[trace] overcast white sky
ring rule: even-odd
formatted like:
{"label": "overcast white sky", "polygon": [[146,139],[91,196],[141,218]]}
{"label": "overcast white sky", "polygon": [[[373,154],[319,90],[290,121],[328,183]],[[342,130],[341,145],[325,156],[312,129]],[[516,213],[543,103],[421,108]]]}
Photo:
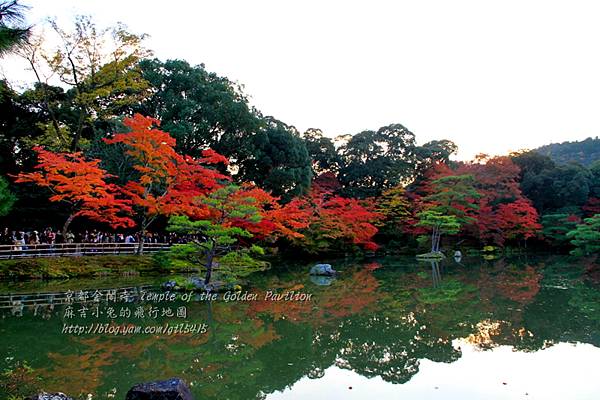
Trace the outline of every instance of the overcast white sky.
{"label": "overcast white sky", "polygon": [[[30,0],[22,2],[31,6],[29,14],[32,23],[52,15],[65,25],[76,14],[91,14],[100,26],[122,21],[134,32],[151,34],[148,45],[159,59],[182,58],[193,64],[204,63],[208,69],[243,84],[253,104],[265,114],[274,116],[302,131],[311,127],[321,128],[328,136],[358,132],[397,122],[403,124],[415,133],[419,142],[443,138],[451,139],[459,145],[459,159],[469,158],[479,152],[497,154],[558,141],[577,140],[600,135],[600,1],[511,0],[497,1],[474,0],[356,1],[301,0],[135,1]],[[4,72],[10,79],[23,80],[27,75],[20,64],[4,63]]]}

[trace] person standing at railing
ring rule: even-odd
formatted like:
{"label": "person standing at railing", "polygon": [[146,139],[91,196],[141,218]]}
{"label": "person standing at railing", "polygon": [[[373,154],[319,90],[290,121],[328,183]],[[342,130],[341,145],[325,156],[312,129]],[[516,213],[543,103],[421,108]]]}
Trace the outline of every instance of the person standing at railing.
{"label": "person standing at railing", "polygon": [[12,245],[14,242],[14,235],[10,233],[9,229],[7,228],[6,228],[2,231],[0,231],[0,244],[3,245]]}
{"label": "person standing at railing", "polygon": [[56,235],[55,234],[50,227],[47,227],[43,234],[43,242],[51,245],[52,244],[56,243],[55,242]]}
{"label": "person standing at railing", "polygon": [[75,235],[70,231],[68,231],[65,236],[65,243],[70,244],[74,243]]}
{"label": "person standing at railing", "polygon": [[39,235],[37,231],[33,231],[30,235],[28,244],[31,245],[35,245],[33,246],[40,244],[40,240]]}
{"label": "person standing at railing", "polygon": [[16,251],[22,251],[24,247],[25,243],[25,240],[22,232],[18,232],[16,235],[14,242],[13,250]]}

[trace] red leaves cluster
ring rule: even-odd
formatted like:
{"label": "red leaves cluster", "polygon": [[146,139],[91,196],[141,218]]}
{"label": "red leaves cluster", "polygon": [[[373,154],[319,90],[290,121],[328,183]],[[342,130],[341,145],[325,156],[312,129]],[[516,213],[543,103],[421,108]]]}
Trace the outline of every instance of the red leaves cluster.
{"label": "red leaves cluster", "polygon": [[287,207],[297,212],[303,212],[308,223],[307,228],[304,232],[310,241],[310,236],[318,236],[328,241],[340,240],[358,245],[367,250],[375,250],[379,247],[372,239],[378,230],[375,224],[382,216],[374,210],[373,203],[369,200],[362,201],[355,199],[350,199],[337,196],[319,186],[315,186],[307,196],[293,200]]}
{"label": "red leaves cluster", "polygon": [[[81,153],[53,153],[36,147],[40,160],[35,172],[19,174],[16,182],[32,182],[52,191],[51,201],[61,201],[72,205],[73,216],[84,216],[94,220],[105,222],[116,228],[133,226],[136,221],[142,231],[159,215],[187,215],[193,219],[209,218],[210,210],[197,200],[221,187],[230,177],[220,172],[214,166],[229,164],[226,158],[210,149],[204,151],[202,157],[194,158],[176,153],[176,139],[159,129],[160,121],[137,114],[124,121],[130,132],[117,133],[104,141],[108,144],[122,144],[126,153],[133,161],[134,177],[120,187],[109,182],[111,178],[99,165],[100,160],[86,160]],[[354,244],[369,250],[378,249],[372,238],[377,232],[376,224],[382,219],[382,215],[376,211],[372,200],[361,200],[341,197],[335,194],[341,187],[333,173],[325,173],[316,179],[309,194],[282,205],[276,197],[253,185],[244,185],[234,196],[245,202],[250,198],[262,217],[260,222],[242,221],[227,222],[250,231],[255,238],[273,240],[281,236],[320,252],[341,244]],[[407,216],[403,230],[421,234],[414,224],[416,214],[423,205],[422,199],[436,190],[432,182],[444,176],[474,176],[474,186],[482,198],[471,199],[475,193],[471,182],[469,199],[478,202],[478,209],[452,204],[469,221],[465,230],[485,243],[503,244],[507,240],[527,239],[535,236],[540,229],[536,210],[521,192],[518,184],[519,168],[507,157],[490,157],[481,156],[471,163],[461,163],[453,169],[442,163],[435,164],[425,175],[425,179],[405,196],[412,205],[412,218]],[[588,213],[599,208],[600,200],[591,199],[584,208]]]}
{"label": "red leaves cluster", "polygon": [[[221,181],[231,179],[206,165],[222,164],[227,165],[229,160],[210,149],[204,151],[202,158],[196,159],[178,154],[175,150],[175,139],[167,133],[157,129],[161,121],[137,114],[130,118],[126,118],[124,123],[131,131],[115,134],[112,138],[104,140],[108,144],[123,144],[127,155],[133,159],[133,168],[138,174],[121,187],[107,181],[113,177],[99,166],[100,160],[86,160],[81,153],[54,153],[38,147],[34,149],[38,154],[40,160],[35,172],[19,174],[16,182],[32,182],[39,186],[46,187],[52,191],[51,201],[62,201],[71,205],[73,212],[72,217],[83,216],[102,222],[106,222],[114,228],[138,225],[143,231],[157,215],[185,214],[195,218],[202,218],[208,211],[197,203],[197,198],[207,194],[221,186]],[[137,215],[138,221],[131,219]]]}
{"label": "red leaves cluster", "polygon": [[260,240],[265,239],[269,239],[273,240],[279,237],[286,237],[290,239],[296,239],[304,237],[297,230],[308,227],[308,220],[306,214],[291,203],[283,206],[278,202],[279,198],[273,196],[262,189],[249,184],[242,186],[241,190],[236,193],[236,197],[243,198],[251,198],[255,200],[253,206],[257,208],[261,216],[261,221],[257,223],[252,223],[242,220],[234,221],[233,225],[238,226],[253,234],[253,237]]}
{"label": "red leaves cluster", "polygon": [[536,236],[541,228],[538,213],[531,203],[522,193],[519,186],[519,177],[520,169],[509,157],[503,156],[491,158],[485,155],[480,155],[471,163],[460,163],[454,170],[444,164],[435,164],[426,175],[427,179],[421,184],[413,194],[415,204],[419,207],[421,197],[432,193],[431,182],[442,177],[456,175],[472,175],[475,180],[475,187],[481,196],[477,201],[478,209],[465,210],[466,215],[473,218],[474,222],[466,226],[466,232],[478,238],[484,243],[493,243],[502,246],[506,240],[526,239]]}
{"label": "red leaves cluster", "polygon": [[477,189],[483,195],[479,202],[479,210],[477,218],[477,226],[479,237],[484,242],[492,242],[501,246],[506,240],[527,239],[534,237],[541,230],[541,226],[538,222],[539,218],[537,211],[532,204],[521,192],[518,181],[520,172],[520,168],[507,156],[503,156],[491,158],[481,155],[475,163],[465,163],[458,168],[459,171],[468,171],[474,175],[477,181]]}
{"label": "red leaves cluster", "polygon": [[134,226],[134,222],[127,216],[131,211],[130,203],[121,197],[119,189],[116,185],[106,182],[111,176],[99,166],[100,160],[86,160],[81,153],[56,153],[45,150],[40,147],[35,147],[39,160],[35,172],[18,174],[16,181],[19,183],[30,182],[42,187],[46,187],[53,193],[49,200],[53,202],[64,202],[70,205],[72,210],[72,218],[79,216],[84,216],[96,221],[108,223],[114,228]]}
{"label": "red leaves cluster", "polygon": [[210,164],[229,163],[226,158],[210,149],[203,152],[203,157],[199,159],[180,155],[175,150],[175,139],[167,133],[156,128],[161,124],[156,119],[136,114],[131,118],[125,118],[124,123],[131,131],[126,133],[118,133],[109,139],[104,139],[107,144],[122,143],[126,148],[126,152],[135,162],[134,168],[140,175],[133,180],[129,180],[121,189],[132,204],[142,210],[142,221],[148,221],[158,215],[184,214],[200,219],[206,211],[199,207],[195,200],[200,196],[204,195],[221,186],[220,181],[230,179],[216,170],[205,166]]}
{"label": "red leaves cluster", "polygon": [[500,205],[496,213],[496,221],[500,230],[504,232],[505,239],[515,239],[519,238],[528,239],[536,236],[542,227],[538,222],[538,215],[536,210],[528,199],[522,197],[511,203]]}
{"label": "red leaves cluster", "polygon": [[594,197],[589,197],[589,198],[586,203],[582,208],[583,212],[584,212],[584,216],[589,217],[591,217],[596,214],[600,214],[600,198]]}
{"label": "red leaves cluster", "polygon": [[251,185],[246,185],[235,195],[244,198],[255,198],[254,206],[258,208],[262,218],[259,223],[252,223],[245,221],[238,221],[233,224],[241,227],[252,233],[255,238],[262,239],[274,239],[278,237],[285,237],[290,240],[299,242],[310,247],[310,242],[314,241],[314,236],[318,236],[332,242],[339,240],[359,245],[368,250],[375,250],[378,246],[371,240],[378,230],[374,225],[380,215],[374,211],[368,201],[343,198],[332,194],[329,188],[325,189],[319,185],[314,185],[312,191],[306,196],[295,199],[285,205],[281,205],[278,198],[272,196],[263,190]]}

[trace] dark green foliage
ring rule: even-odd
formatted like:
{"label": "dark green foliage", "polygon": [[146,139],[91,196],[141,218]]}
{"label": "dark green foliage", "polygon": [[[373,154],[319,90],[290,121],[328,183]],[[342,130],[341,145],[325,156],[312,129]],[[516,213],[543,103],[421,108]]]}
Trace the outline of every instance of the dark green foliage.
{"label": "dark green foliage", "polygon": [[323,136],[323,132],[319,129],[309,129],[302,135],[309,155],[312,161],[313,171],[313,175],[317,176],[325,172],[338,172],[341,164],[341,159],[333,142],[330,138]]}
{"label": "dark green foliage", "polygon": [[312,178],[311,161],[305,143],[294,128],[282,122],[272,118],[265,118],[266,125],[251,138],[252,155],[240,162],[239,180],[247,182],[255,182],[262,188],[270,192],[275,196],[281,196],[284,201],[303,194],[307,192]]}
{"label": "dark green foliage", "polygon": [[415,151],[416,161],[416,178],[424,173],[436,163],[440,162],[443,163],[449,163],[451,155],[457,152],[458,148],[456,144],[449,140],[436,140],[428,142],[421,146],[416,147]]}
{"label": "dark green foliage", "polygon": [[560,245],[566,245],[570,242],[566,234],[575,228],[577,224],[577,217],[567,214],[547,214],[542,216],[541,222],[543,227],[542,235],[548,240]]}
{"label": "dark green foliage", "polygon": [[595,161],[589,168],[590,174],[591,174],[590,179],[589,187],[590,193],[590,197],[600,198],[600,160]]}
{"label": "dark green foliage", "polygon": [[535,152],[548,156],[558,164],[565,164],[575,162],[583,165],[588,166],[600,159],[600,138],[591,138],[591,137],[581,141],[575,141],[571,142],[567,141],[562,143],[554,143],[537,148]]}
{"label": "dark green foliage", "polygon": [[[121,143],[114,143],[108,144],[102,139],[106,136],[103,133],[95,137],[90,144],[89,148],[85,153],[88,157],[101,160],[101,166],[110,174],[114,176],[114,181],[120,184],[125,184],[129,181],[134,181],[139,179],[139,172],[134,169],[136,162],[127,152],[127,146]],[[110,132],[126,132],[130,130],[123,123],[122,119],[111,120],[110,127]]]}
{"label": "dark green foliage", "polygon": [[15,195],[10,191],[8,183],[1,175],[0,178],[0,216],[7,215],[10,211],[16,199]]}
{"label": "dark green foliage", "polygon": [[364,131],[349,137],[348,142],[339,149],[342,164],[339,175],[346,196],[363,198],[367,197],[378,196],[384,191],[400,184],[406,185],[423,174],[428,169],[437,162],[448,162],[450,155],[457,151],[457,146],[449,140],[438,140],[429,142],[422,146],[417,146],[414,134],[401,124],[392,124],[383,127],[376,131]]}
{"label": "dark green foliage", "polygon": [[600,254],[600,214],[597,214],[592,217],[585,219],[583,224],[577,225],[575,229],[568,233],[567,236],[571,241],[571,242],[576,248],[571,253],[577,256]]}
{"label": "dark green foliage", "polygon": [[207,71],[203,65],[191,66],[186,61],[172,60],[164,62],[155,59],[140,61],[143,76],[153,88],[153,94],[135,110],[162,120],[161,128],[177,139],[176,151],[193,156],[199,156],[203,150],[209,147],[229,158],[238,181],[252,181],[260,184],[263,188],[287,199],[306,192],[311,180],[311,161],[304,143],[294,128],[272,118],[264,118],[250,106],[240,87],[226,78]]}
{"label": "dark green foliage", "polygon": [[145,115],[154,117],[162,121],[161,128],[176,138],[178,151],[191,156],[201,156],[201,151],[209,147],[222,154],[233,159],[234,163],[247,157],[251,150],[246,146],[250,143],[247,139],[257,131],[260,125],[260,119],[256,111],[251,108],[240,87],[228,79],[206,70],[203,65],[193,66],[183,60],[169,60],[165,62],[154,59],[141,61],[139,65],[143,76],[150,84],[153,89],[153,95],[145,100],[137,111]]}
{"label": "dark green foliage", "polygon": [[524,195],[532,201],[539,213],[546,213],[558,211],[564,211],[568,207],[580,207],[585,204],[590,194],[590,186],[593,182],[593,176],[588,169],[577,164],[556,165],[549,157],[530,152],[513,156],[514,162],[520,166],[522,179],[520,184]]}
{"label": "dark green foliage", "polygon": [[23,13],[27,7],[20,4],[15,0],[2,0],[0,3],[0,57],[15,50],[18,47],[26,42],[30,34],[30,27],[25,26]]}
{"label": "dark green foliage", "polygon": [[3,173],[17,174],[22,168],[27,168],[31,166],[35,163],[34,153],[29,150],[29,142],[43,133],[37,126],[43,119],[43,113],[37,112],[37,105],[30,100],[29,90],[20,95],[13,90],[6,81],[0,79],[0,170]]}
{"label": "dark green foliage", "polygon": [[361,198],[377,196],[384,190],[396,186],[401,183],[407,183],[414,177],[415,161],[415,135],[401,124],[393,124],[381,128],[377,131],[364,131],[352,136],[346,144],[340,149],[343,165],[340,171],[340,180],[344,188],[344,194],[349,197],[357,197]]}
{"label": "dark green foliage", "polygon": [[201,205],[205,207],[210,214],[207,219],[191,221],[187,216],[174,216],[170,218],[167,230],[188,235],[195,235],[196,239],[187,244],[174,246],[169,253],[175,267],[181,267],[196,266],[205,272],[205,284],[210,283],[214,269],[220,279],[230,280],[257,270],[266,268],[267,264],[254,259],[252,255],[264,255],[262,248],[248,245],[240,240],[253,237],[251,233],[242,228],[231,224],[235,221],[247,223],[258,223],[261,219],[258,209],[254,205],[255,199],[250,197],[238,197],[239,186],[231,185],[219,189],[199,200]]}

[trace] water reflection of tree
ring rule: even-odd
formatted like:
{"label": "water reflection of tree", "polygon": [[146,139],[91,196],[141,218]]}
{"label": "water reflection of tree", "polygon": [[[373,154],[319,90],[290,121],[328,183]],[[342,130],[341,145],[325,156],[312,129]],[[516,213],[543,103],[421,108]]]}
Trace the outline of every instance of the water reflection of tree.
{"label": "water reflection of tree", "polygon": [[437,261],[431,261],[432,277],[433,288],[437,288],[439,286],[442,279],[442,277],[440,269],[440,263]]}
{"label": "water reflection of tree", "polygon": [[[326,369],[334,365],[368,377],[379,376],[391,383],[405,383],[418,372],[420,360],[425,358],[439,362],[453,362],[461,356],[460,350],[451,346],[454,339],[464,338],[483,349],[505,344],[520,350],[534,351],[561,341],[592,343],[600,347],[600,320],[597,313],[598,287],[582,279],[582,272],[573,272],[575,267],[567,263],[558,269],[556,261],[544,264],[499,261],[483,265],[447,266],[442,280],[440,267],[431,266],[432,275],[421,264],[369,264],[368,268],[349,268],[328,287],[311,286],[310,281],[300,273],[268,278],[261,283],[262,287],[281,291],[300,290],[314,293],[316,299],[309,303],[268,302],[193,304],[189,313],[194,321],[210,323],[209,334],[196,337],[75,338],[61,335],[50,335],[42,341],[33,340],[40,330],[59,329],[61,321],[53,320],[57,327],[49,327],[48,321],[9,319],[0,332],[8,343],[19,343],[20,356],[42,362],[41,357],[50,357],[54,366],[40,371],[62,385],[56,389],[78,387],[103,393],[116,386],[121,394],[137,381],[164,378],[166,373],[181,376],[193,384],[193,393],[200,398],[252,399],[289,387],[303,377],[320,378]],[[15,332],[32,342],[25,347]],[[11,352],[2,351],[0,355],[15,354],[14,344]],[[85,372],[78,373],[79,366],[87,366]]]}

